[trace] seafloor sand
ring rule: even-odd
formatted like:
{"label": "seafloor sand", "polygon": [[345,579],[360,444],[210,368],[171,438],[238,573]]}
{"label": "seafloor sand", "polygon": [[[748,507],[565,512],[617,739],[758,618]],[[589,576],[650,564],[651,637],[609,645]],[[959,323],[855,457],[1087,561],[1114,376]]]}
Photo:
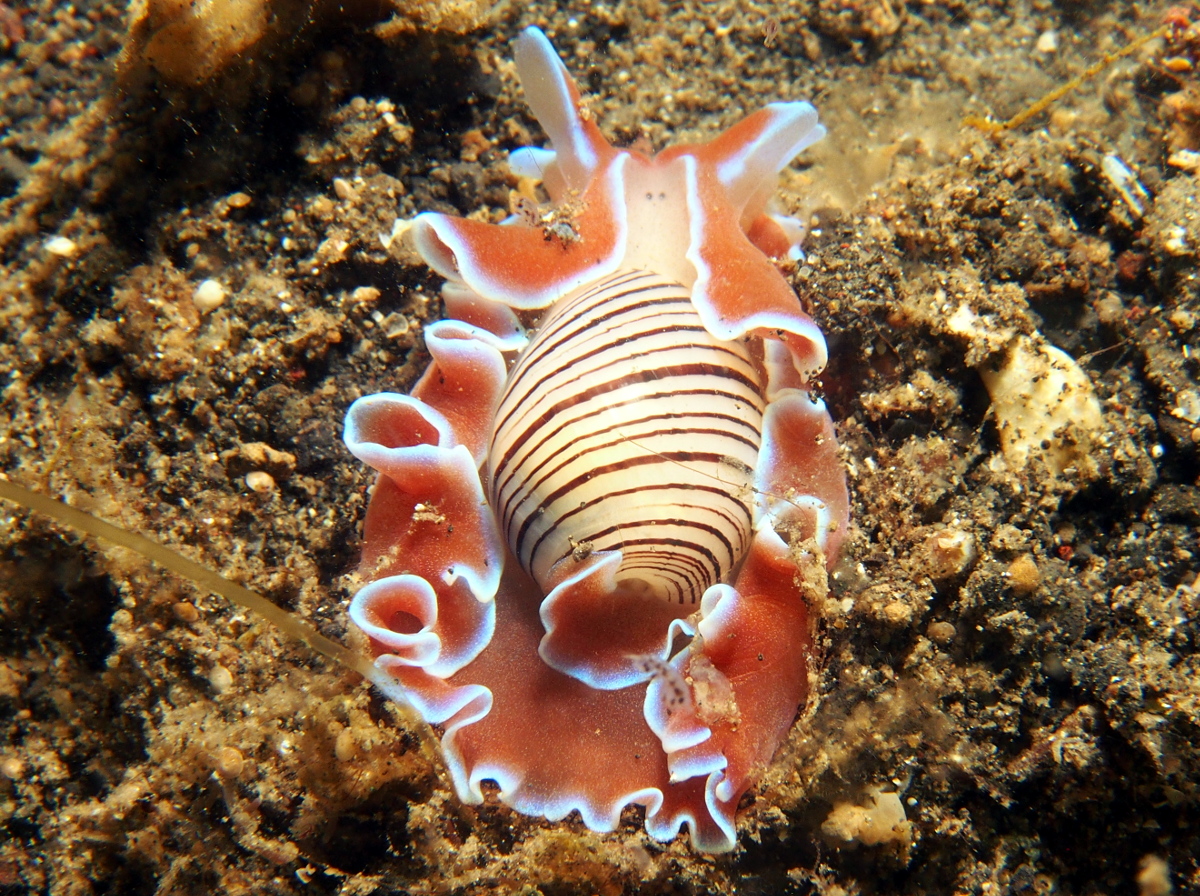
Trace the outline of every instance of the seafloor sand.
{"label": "seafloor sand", "polygon": [[[1200,661],[1197,650],[1200,496],[1200,157],[1200,31],[1150,43],[1025,125],[992,138],[960,125],[969,112],[1006,116],[1163,21],[1166,4],[830,0],[789,3],[500,3],[469,33],[474,7],[418,3],[384,26],[387,4],[315,2],[110,3],[0,2],[0,468],[8,477],[180,549],[342,637],[368,477],[339,441],[343,411],[360,394],[407,388],[424,364],[420,325],[438,315],[437,278],[380,239],[397,217],[432,208],[498,219],[509,210],[505,150],[540,139],[515,88],[508,43],[522,26],[540,23],[566,57],[605,132],[621,143],[699,139],[772,99],[814,99],[831,134],[783,179],[783,205],[818,222],[792,282],[828,335],[833,359],[823,381],[851,473],[855,525],[825,618],[819,694],[740,815],[738,852],[716,859],[646,838],[634,809],[612,836],[456,802],[423,735],[361,684],[264,625],[140,560],[4,505],[0,523],[0,894],[307,893],[1135,893],[1200,892]],[[1045,400],[1005,401],[1057,376],[1104,415],[1097,427],[1078,409],[1056,418]],[[898,790],[908,822],[869,845],[872,795]],[[984,382],[1018,344],[1031,354],[1001,384],[993,406]],[[999,434],[1004,424],[1046,428],[1024,457]],[[221,284],[223,304],[198,309],[194,291],[207,278]],[[1055,372],[1039,349],[1042,336],[1077,360]],[[1200,9],[1175,12],[1182,30]]]}

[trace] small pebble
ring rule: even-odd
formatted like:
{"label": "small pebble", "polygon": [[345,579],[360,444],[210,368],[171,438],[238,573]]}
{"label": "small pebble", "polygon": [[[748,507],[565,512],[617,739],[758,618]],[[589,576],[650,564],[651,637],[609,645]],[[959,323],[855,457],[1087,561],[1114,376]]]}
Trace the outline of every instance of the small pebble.
{"label": "small pebble", "polygon": [[1200,393],[1190,390],[1181,390],[1176,395],[1176,405],[1171,412],[1172,416],[1186,421],[1193,424],[1200,423]]}
{"label": "small pebble", "polygon": [[66,237],[58,236],[47,240],[44,244],[44,249],[50,254],[58,257],[67,258],[74,257],[78,251],[78,246],[74,241]]}
{"label": "small pebble", "polygon": [[340,200],[347,201],[353,201],[358,199],[358,193],[350,182],[342,178],[335,178],[333,181],[334,192]]}
{"label": "small pebble", "polygon": [[1042,664],[1042,668],[1047,677],[1057,682],[1066,682],[1070,677],[1070,671],[1065,665],[1062,657],[1055,653],[1049,653],[1043,659]]}
{"label": "small pebble", "polygon": [[334,753],[337,759],[342,762],[348,762],[354,759],[358,754],[358,747],[357,742],[350,728],[345,728],[338,733],[335,743]]}
{"label": "small pebble", "polygon": [[206,279],[197,286],[192,296],[193,305],[203,314],[213,311],[224,303],[227,294],[220,283],[211,279]]}
{"label": "small pebble", "polygon": [[966,572],[975,562],[977,555],[974,539],[971,534],[952,528],[947,528],[936,533],[925,542],[926,562],[925,569],[933,579],[939,581],[956,577]]}
{"label": "small pebble", "polygon": [[1010,564],[1008,571],[1011,587],[1017,594],[1030,594],[1037,590],[1042,582],[1039,569],[1031,554],[1026,553],[1019,557]]}
{"label": "small pebble", "polygon": [[246,485],[252,490],[261,494],[266,494],[274,491],[276,487],[275,479],[268,473],[264,471],[253,471],[246,474],[245,479]]}
{"label": "small pebble", "polygon": [[215,693],[222,694],[228,691],[233,686],[233,675],[231,671],[222,665],[219,664],[212,667],[209,673],[208,678],[210,685]]}
{"label": "small pebble", "polygon": [[956,634],[956,628],[953,624],[943,621],[936,621],[929,624],[926,633],[930,640],[941,646],[946,646],[952,642]]}
{"label": "small pebble", "polygon": [[6,756],[0,762],[0,774],[11,780],[16,780],[22,778],[25,773],[25,764],[18,756]]}
{"label": "small pebble", "polygon": [[1184,149],[1180,149],[1170,155],[1167,161],[1169,165],[1187,171],[1194,172],[1200,172],[1200,152]]}
{"label": "small pebble", "polygon": [[244,758],[240,751],[233,747],[227,746],[218,750],[215,755],[217,773],[223,778],[230,779],[239,777],[244,767]]}
{"label": "small pebble", "polygon": [[1057,32],[1053,30],[1048,30],[1040,35],[1036,42],[1036,47],[1037,51],[1044,54],[1048,54],[1056,52],[1059,46],[1059,42]]}
{"label": "small pebble", "polygon": [[174,604],[172,608],[174,615],[181,621],[187,623],[193,623],[199,620],[200,615],[197,609],[192,603],[185,601],[181,601]]}
{"label": "small pebble", "polygon": [[1166,860],[1157,855],[1149,854],[1142,858],[1136,879],[1140,896],[1170,896],[1173,891],[1170,866]]}
{"label": "small pebble", "polygon": [[239,209],[246,207],[251,203],[252,199],[250,195],[244,192],[238,192],[234,193],[227,198],[227,203],[230,208]]}

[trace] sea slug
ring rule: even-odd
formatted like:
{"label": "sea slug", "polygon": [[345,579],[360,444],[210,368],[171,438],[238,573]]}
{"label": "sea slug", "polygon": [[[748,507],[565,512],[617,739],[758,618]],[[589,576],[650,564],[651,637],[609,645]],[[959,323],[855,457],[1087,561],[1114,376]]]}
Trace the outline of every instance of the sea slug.
{"label": "sea slug", "polygon": [[779,171],[825,132],[808,103],[773,103],[704,144],[673,146],[652,157],[611,146],[581,104],[579,92],[544,34],[530,27],[516,41],[516,66],[530,106],[549,137],[551,149],[521,148],[509,157],[515,174],[539,179],[551,202],[545,211],[529,198],[501,225],[426,212],[413,220],[410,235],[424,260],[444,277],[445,319],[425,329],[432,362],[410,395],[372,394],[352,404],[344,433],[349,450],[380,473],[365,521],[362,573],[367,582],[351,603],[351,619],[369,636],[378,667],[395,683],[386,690],[444,729],[443,749],[460,798],[478,804],[489,778],[515,810],[556,820],[576,810],[592,830],[613,831],[626,804],[642,804],[651,836],[670,840],[686,823],[697,848],[718,853],[734,848],[736,804],[772,758],[808,694],[812,622],[802,571],[819,556],[832,563],[847,529],[848,496],[830,416],[809,386],[826,364],[826,341],[780,272],[775,260],[798,257],[799,224],[767,210]]}

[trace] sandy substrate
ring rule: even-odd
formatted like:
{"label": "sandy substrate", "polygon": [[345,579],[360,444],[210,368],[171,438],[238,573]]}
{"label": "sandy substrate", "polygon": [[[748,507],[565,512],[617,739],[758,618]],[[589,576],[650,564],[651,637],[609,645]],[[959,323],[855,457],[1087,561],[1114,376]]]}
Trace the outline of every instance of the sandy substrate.
{"label": "sandy substrate", "polygon": [[542,139],[517,91],[508,45],[523,26],[543,26],[577,77],[603,130],[619,145],[703,139],[772,99],[812,99],[830,134],[783,177],[781,205],[813,222],[806,262],[788,275],[830,340],[831,362],[822,382],[851,474],[854,526],[823,618],[820,690],[739,816],[739,850],[719,859],[648,839],[633,808],[613,835],[519,816],[493,800],[476,809],[456,801],[425,732],[356,679],[258,620],[132,556],[12,507],[0,506],[0,894],[371,893],[1200,893],[1200,545],[1200,10],[1172,12],[1175,31],[1142,47],[1021,127],[991,135],[961,125],[968,113],[1005,117],[1163,22],[1166,4],[814,0],[778,7],[749,3],[407,4],[280,2],[206,5],[208,20],[168,2],[108,3],[0,2],[0,468],[7,477],[180,550],[343,639],[369,478],[339,439],[344,409],[361,394],[408,389],[426,362],[420,327],[439,316],[438,279],[387,239],[393,220],[428,208],[500,220],[510,207],[506,151]]}

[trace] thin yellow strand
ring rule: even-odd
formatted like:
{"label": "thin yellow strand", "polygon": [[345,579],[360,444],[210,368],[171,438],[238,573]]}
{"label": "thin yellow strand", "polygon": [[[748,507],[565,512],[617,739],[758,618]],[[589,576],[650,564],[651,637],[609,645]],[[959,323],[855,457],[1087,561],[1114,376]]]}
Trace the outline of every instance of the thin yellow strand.
{"label": "thin yellow strand", "polygon": [[386,677],[365,658],[320,633],[316,628],[258,594],[183,556],[141,535],[120,528],[60,501],[30,490],[0,478],[0,497],[54,519],[63,524],[132,551],[168,570],[264,618],[292,637],[329,659],[359,674],[369,681],[378,684]]}
{"label": "thin yellow strand", "polygon": [[1079,75],[1046,94],[1006,121],[998,122],[981,116],[971,115],[964,118],[962,124],[988,133],[995,134],[1017,128],[1044,110],[1065,95],[1096,75],[1115,62],[1135,52],[1141,47],[1153,39],[1164,36],[1170,31],[1171,25],[1165,25],[1138,38],[1119,50],[1107,55],[1087,68]]}

